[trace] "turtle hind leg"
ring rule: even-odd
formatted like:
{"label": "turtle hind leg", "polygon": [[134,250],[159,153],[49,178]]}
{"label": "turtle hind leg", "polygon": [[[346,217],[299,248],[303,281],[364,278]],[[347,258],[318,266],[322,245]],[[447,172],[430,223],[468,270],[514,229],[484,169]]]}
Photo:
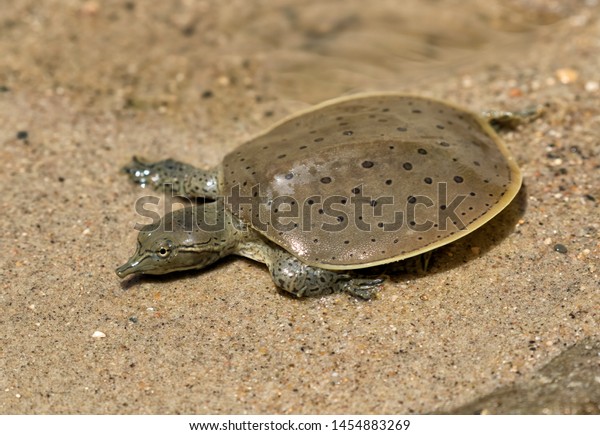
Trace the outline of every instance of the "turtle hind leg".
{"label": "turtle hind leg", "polygon": [[543,106],[533,106],[520,111],[503,111],[491,110],[482,112],[482,117],[489,123],[492,128],[497,131],[512,130],[524,123],[533,121],[542,115],[544,111]]}
{"label": "turtle hind leg", "polygon": [[424,275],[428,270],[431,257],[432,257],[433,251],[428,251],[428,252],[396,262],[386,265],[386,273],[394,274],[399,273],[404,273],[420,275]]}
{"label": "turtle hind leg", "polygon": [[320,296],[342,291],[363,299],[370,299],[378,292],[384,280],[380,278],[357,277],[344,273],[324,269],[304,264],[295,257],[283,250],[275,248],[268,254],[267,263],[274,283],[282,289],[298,297]]}
{"label": "turtle hind leg", "polygon": [[172,159],[168,159],[152,163],[143,160],[137,157],[133,157],[132,161],[122,169],[133,182],[142,186],[142,187],[149,186],[157,190],[162,190],[171,189],[175,195],[193,197],[216,198],[218,195],[218,189],[217,174],[215,170],[203,170],[181,162]]}

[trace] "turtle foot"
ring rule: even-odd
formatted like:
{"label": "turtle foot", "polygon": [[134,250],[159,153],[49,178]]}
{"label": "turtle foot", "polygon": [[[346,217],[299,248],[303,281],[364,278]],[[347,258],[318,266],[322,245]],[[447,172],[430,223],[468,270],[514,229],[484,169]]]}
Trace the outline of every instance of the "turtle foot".
{"label": "turtle foot", "polygon": [[381,288],[384,281],[384,278],[377,278],[373,279],[367,278],[353,278],[347,282],[343,289],[346,292],[356,297],[366,300],[372,299],[378,292]]}

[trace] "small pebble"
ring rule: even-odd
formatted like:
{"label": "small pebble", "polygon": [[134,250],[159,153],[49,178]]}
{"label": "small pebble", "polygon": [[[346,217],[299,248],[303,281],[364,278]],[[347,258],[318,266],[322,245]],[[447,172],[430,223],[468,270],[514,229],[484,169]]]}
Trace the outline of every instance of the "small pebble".
{"label": "small pebble", "polygon": [[479,247],[471,247],[471,252],[475,255],[479,255],[481,251],[481,248]]}
{"label": "small pebble", "polygon": [[231,81],[229,77],[225,76],[221,76],[217,78],[217,83],[221,86],[225,87],[230,85],[231,83]]}
{"label": "small pebble", "polygon": [[80,10],[83,15],[86,15],[91,16],[95,15],[99,12],[100,8],[100,5],[95,1],[87,1],[82,5]]}
{"label": "small pebble", "polygon": [[562,244],[557,244],[553,246],[554,251],[558,252],[562,254],[566,254],[568,251],[567,247]]}
{"label": "small pebble", "polygon": [[24,130],[20,130],[22,131],[18,131],[16,137],[20,140],[24,140],[28,139],[28,132]]}
{"label": "small pebble", "polygon": [[93,338],[105,338],[106,336],[106,334],[102,332],[97,330],[92,335]]}
{"label": "small pebble", "polygon": [[599,90],[600,88],[600,83],[595,81],[589,81],[585,83],[585,90],[588,92],[594,92]]}
{"label": "small pebble", "polygon": [[509,96],[514,98],[523,96],[523,93],[521,89],[514,87],[512,88],[510,88],[508,92]]}
{"label": "small pebble", "polygon": [[574,82],[578,80],[579,74],[576,70],[569,68],[562,68],[555,71],[555,74],[558,80],[563,84],[569,84]]}

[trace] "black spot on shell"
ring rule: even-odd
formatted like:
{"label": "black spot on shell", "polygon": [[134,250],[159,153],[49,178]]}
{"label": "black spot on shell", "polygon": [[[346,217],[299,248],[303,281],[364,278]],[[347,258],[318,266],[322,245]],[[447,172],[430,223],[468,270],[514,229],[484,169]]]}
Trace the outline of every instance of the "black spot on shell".
{"label": "black spot on shell", "polygon": [[344,217],[342,216],[338,216],[337,218],[338,222],[342,222],[344,221]]}
{"label": "black spot on shell", "polygon": [[331,177],[323,177],[320,179],[321,183],[326,184],[332,183],[330,182],[332,181]]}
{"label": "black spot on shell", "polygon": [[285,175],[285,179],[289,180],[293,178],[294,175],[291,173],[289,173]]}
{"label": "black spot on shell", "polygon": [[424,148],[419,148],[418,151],[418,153],[422,155],[426,155],[427,154],[427,150],[423,149]]}
{"label": "black spot on shell", "polygon": [[442,125],[438,125],[440,124],[436,125],[436,128],[440,129],[444,129],[446,128]]}
{"label": "black spot on shell", "polygon": [[361,188],[356,187],[354,188],[350,191],[354,194],[359,194],[361,190],[359,189]]}
{"label": "black spot on shell", "polygon": [[462,183],[464,181],[463,177],[456,175],[458,176],[454,176],[454,178],[453,178],[456,183]]}
{"label": "black spot on shell", "polygon": [[412,113],[418,114],[422,113],[422,111],[418,109],[414,109],[413,108]]}
{"label": "black spot on shell", "polygon": [[407,202],[412,204],[416,203],[417,200],[416,197],[415,197],[411,195],[407,198]]}
{"label": "black spot on shell", "polygon": [[374,165],[375,164],[371,161],[363,161],[361,165],[362,165],[363,168],[372,168]]}
{"label": "black spot on shell", "polygon": [[377,205],[377,201],[375,200],[371,200],[370,204],[373,208],[374,207]]}
{"label": "black spot on shell", "polygon": [[390,179],[389,179],[385,181],[386,186],[387,185],[391,185],[393,181]]}
{"label": "black spot on shell", "polygon": [[440,141],[437,143],[441,146],[445,147],[449,147],[451,145],[448,142],[444,141]]}
{"label": "black spot on shell", "polygon": [[477,161],[473,161],[473,164],[476,166],[480,166],[480,163]]}
{"label": "black spot on shell", "polygon": [[345,240],[344,243],[344,244],[348,244],[351,242],[349,240]]}
{"label": "black spot on shell", "polygon": [[301,146],[300,145],[299,149],[305,149],[308,147],[305,145]]}
{"label": "black spot on shell", "polygon": [[286,154],[282,154],[277,157],[280,159],[287,157],[286,156]]}
{"label": "black spot on shell", "polygon": [[428,184],[432,184],[432,179],[429,177],[425,177],[424,180],[425,183]]}
{"label": "black spot on shell", "polygon": [[314,200],[312,199],[308,199],[307,203],[310,205],[313,205],[314,204]]}
{"label": "black spot on shell", "polygon": [[403,168],[406,170],[412,170],[413,166],[410,162],[406,162],[403,164]]}
{"label": "black spot on shell", "polygon": [[314,142],[319,142],[323,141],[323,138],[318,138],[314,139]]}
{"label": "black spot on shell", "polygon": [[406,132],[407,130],[407,128],[405,127],[397,127],[397,130],[401,132]]}
{"label": "black spot on shell", "polygon": [[353,135],[353,131],[347,130],[348,131],[344,131],[343,134],[344,135],[349,136]]}
{"label": "black spot on shell", "polygon": [[389,112],[390,109],[388,108],[384,108],[383,110],[382,108],[382,112]]}

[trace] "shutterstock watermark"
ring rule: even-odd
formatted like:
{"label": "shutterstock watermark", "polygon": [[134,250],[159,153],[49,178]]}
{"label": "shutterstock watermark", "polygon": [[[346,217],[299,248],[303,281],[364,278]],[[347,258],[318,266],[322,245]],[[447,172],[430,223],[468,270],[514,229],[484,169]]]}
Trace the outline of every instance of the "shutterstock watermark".
{"label": "shutterstock watermark", "polygon": [[[135,211],[139,216],[151,220],[150,224],[136,223],[135,228],[149,230],[154,226],[158,228],[163,220],[163,230],[172,230],[176,220],[188,230],[196,228],[209,232],[223,230],[226,221],[218,217],[229,211],[257,230],[266,231],[270,227],[278,232],[301,231],[314,231],[339,232],[348,230],[369,232],[377,228],[385,232],[395,232],[405,227],[416,232],[431,231],[433,227],[440,231],[446,231],[452,226],[461,231],[466,226],[460,217],[465,215],[458,210],[469,195],[459,194],[449,197],[446,183],[441,182],[436,185],[436,196],[412,195],[406,197],[365,195],[362,184],[354,187],[348,196],[336,195],[329,196],[315,195],[300,199],[290,195],[272,196],[262,190],[259,184],[247,188],[235,185],[229,194],[203,203],[197,203],[196,199],[177,195],[171,185],[166,185],[164,197],[149,195],[141,197],[135,202]],[[184,210],[176,214],[169,214],[177,209],[176,204],[183,205]],[[162,203],[162,217],[155,209]]]}

